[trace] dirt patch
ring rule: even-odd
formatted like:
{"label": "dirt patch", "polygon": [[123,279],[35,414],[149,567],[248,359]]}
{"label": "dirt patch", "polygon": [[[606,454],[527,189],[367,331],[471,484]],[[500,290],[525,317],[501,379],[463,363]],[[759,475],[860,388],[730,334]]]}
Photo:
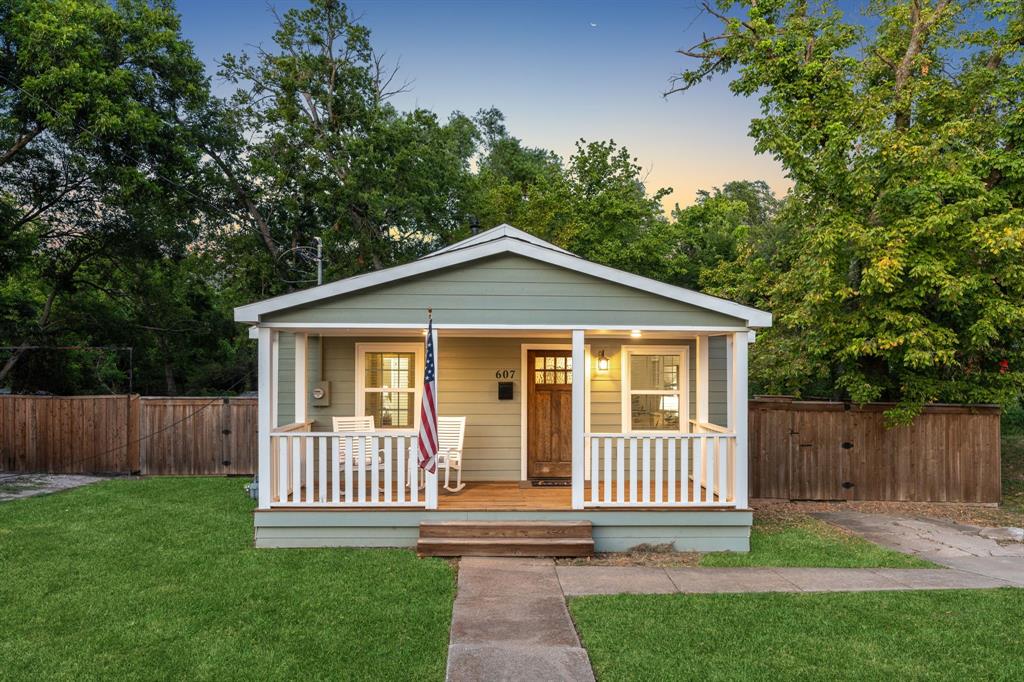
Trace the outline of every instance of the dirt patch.
{"label": "dirt patch", "polygon": [[1024,513],[1000,507],[988,507],[977,505],[945,503],[891,502],[797,502],[766,500],[754,500],[751,504],[755,511],[755,520],[761,519],[767,525],[777,522],[784,523],[812,512],[854,511],[912,518],[937,519],[950,521],[960,524],[987,527],[1024,526]]}
{"label": "dirt patch", "polygon": [[630,552],[612,553],[598,553],[591,557],[566,558],[556,559],[556,564],[566,566],[640,566],[670,568],[697,566],[700,560],[700,553],[692,552],[679,552],[674,550],[671,544],[652,545],[643,544],[635,547]]}

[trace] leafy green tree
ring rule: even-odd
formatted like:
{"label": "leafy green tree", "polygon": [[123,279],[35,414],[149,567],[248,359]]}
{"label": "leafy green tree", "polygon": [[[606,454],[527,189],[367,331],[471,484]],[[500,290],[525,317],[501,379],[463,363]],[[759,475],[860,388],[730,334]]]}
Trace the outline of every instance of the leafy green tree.
{"label": "leafy green tree", "polygon": [[767,389],[801,393],[823,384],[856,401],[897,400],[893,421],[910,420],[922,404],[933,401],[1006,402],[1024,387],[1024,159],[1019,150],[1024,120],[1024,7],[1016,0],[875,0],[868,11],[880,21],[872,30],[844,18],[837,10],[796,0],[739,0],[704,6],[722,21],[722,33],[684,51],[696,64],[677,78],[674,90],[686,90],[716,75],[728,76],[733,93],[760,98],[763,113],[750,124],[756,150],[778,158],[796,184],[780,217],[784,247],[773,250],[768,241],[745,246],[736,267],[779,274],[765,278],[766,296],[748,279],[745,299],[768,301],[777,323],[756,346],[754,368]]}
{"label": "leafy green tree", "polygon": [[664,276],[666,281],[690,288],[699,289],[706,285],[702,277],[725,263],[732,263],[738,256],[739,246],[748,240],[751,232],[762,233],[770,228],[779,205],[765,181],[733,181],[711,191],[699,190],[696,203],[682,209],[678,203],[672,213],[672,220],[665,233],[661,253],[666,259],[668,269]]}
{"label": "leafy green tree", "polygon": [[169,1],[126,0],[113,5],[103,0],[0,0],[0,262],[0,309],[4,309],[2,343],[18,346],[0,365],[0,382],[10,373],[29,345],[62,343],[77,338],[71,321],[79,312],[73,299],[87,297],[88,292],[111,292],[106,280],[110,271],[122,263],[150,263],[186,248],[197,236],[195,203],[202,186],[196,173],[199,151],[192,138],[195,131],[183,122],[204,108],[208,90],[203,68],[181,36],[178,18]]}
{"label": "leafy green tree", "polygon": [[[241,88],[210,116],[220,134],[217,146],[207,150],[248,229],[258,240],[227,239],[233,247],[263,252],[239,260],[234,250],[225,253],[224,264],[235,277],[249,280],[243,289],[263,296],[289,288],[282,259],[288,260],[292,249],[323,238],[329,277],[342,277],[403,262],[449,240],[454,231],[466,223],[464,199],[470,180],[469,160],[476,148],[476,128],[467,117],[457,114],[444,123],[426,109],[399,113],[388,100],[406,89],[372,49],[369,30],[353,20],[346,6],[334,0],[313,0],[308,7],[278,14],[273,50],[223,57],[220,74]],[[227,224],[223,238],[237,226]]]}

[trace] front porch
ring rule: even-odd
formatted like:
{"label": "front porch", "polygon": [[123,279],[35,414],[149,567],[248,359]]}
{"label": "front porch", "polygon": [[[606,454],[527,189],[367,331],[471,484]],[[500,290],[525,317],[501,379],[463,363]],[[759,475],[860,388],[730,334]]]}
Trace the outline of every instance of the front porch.
{"label": "front porch", "polygon": [[[494,330],[438,325],[434,328],[439,415],[465,418],[464,444],[458,453],[466,488],[449,493],[440,482],[444,469],[431,476],[414,466],[424,331],[408,324],[401,328],[261,327],[257,334],[270,371],[261,374],[261,419],[260,446],[260,510],[331,508],[346,510],[417,508],[428,510],[510,511],[657,508],[700,509],[747,509],[745,436],[747,331],[663,329]],[[358,431],[335,431],[339,418],[365,417],[384,427]]]}

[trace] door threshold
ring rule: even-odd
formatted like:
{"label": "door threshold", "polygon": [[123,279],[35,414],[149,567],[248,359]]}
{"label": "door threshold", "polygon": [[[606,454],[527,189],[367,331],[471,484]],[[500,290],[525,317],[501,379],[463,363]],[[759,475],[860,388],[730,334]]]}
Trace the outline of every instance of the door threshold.
{"label": "door threshold", "polygon": [[531,487],[571,487],[571,478],[540,478],[536,479],[531,479],[529,483]]}

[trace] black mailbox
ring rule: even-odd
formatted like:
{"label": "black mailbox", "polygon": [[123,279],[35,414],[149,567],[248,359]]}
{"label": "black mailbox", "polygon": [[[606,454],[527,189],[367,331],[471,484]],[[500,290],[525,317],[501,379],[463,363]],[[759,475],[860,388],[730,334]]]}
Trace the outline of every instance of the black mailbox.
{"label": "black mailbox", "polygon": [[513,390],[513,382],[498,382],[498,400],[512,400],[514,395]]}

